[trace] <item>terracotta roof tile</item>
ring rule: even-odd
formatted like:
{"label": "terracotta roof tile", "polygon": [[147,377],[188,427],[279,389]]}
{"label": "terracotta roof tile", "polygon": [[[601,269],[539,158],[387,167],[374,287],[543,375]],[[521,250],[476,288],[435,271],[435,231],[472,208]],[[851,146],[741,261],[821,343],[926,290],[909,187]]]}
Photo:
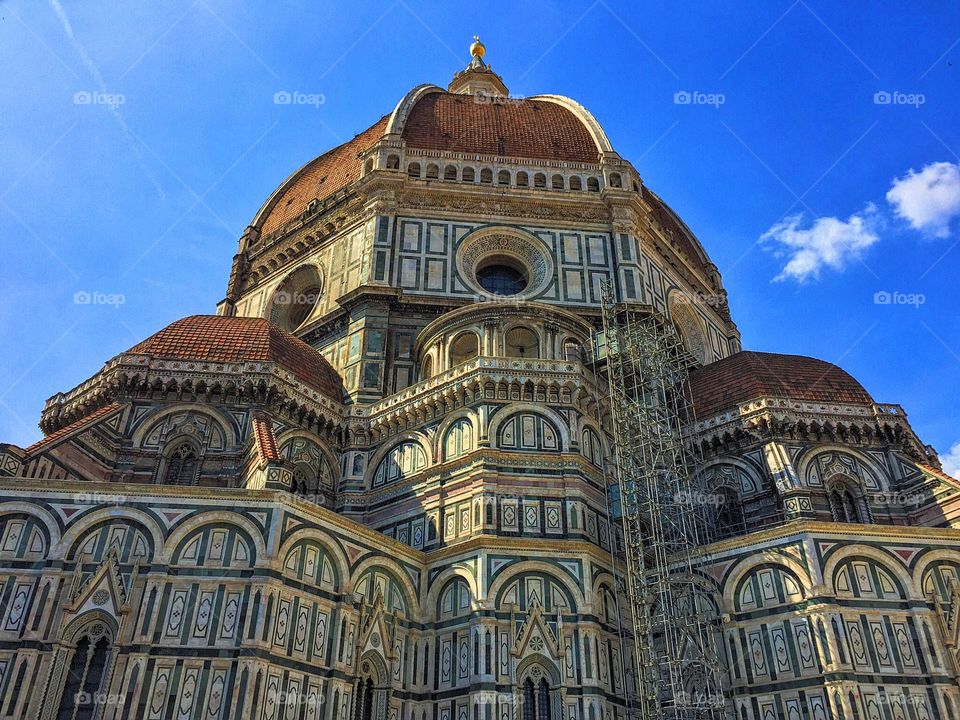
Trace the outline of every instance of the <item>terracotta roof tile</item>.
{"label": "terracotta roof tile", "polygon": [[[568,109],[552,102],[541,100],[509,100],[501,102],[479,102],[475,96],[440,92],[427,94],[415,104],[404,125],[403,136],[410,148],[589,163],[599,162],[599,150],[583,123]],[[324,153],[299,170],[278,195],[260,225],[261,236],[269,235],[303,213],[311,200],[327,198],[360,178],[362,166],[358,155],[383,137],[389,118],[389,114],[352,139]]]}
{"label": "terracotta roof tile", "polygon": [[699,368],[691,374],[691,387],[697,418],[704,418],[756,398],[769,396],[816,402],[851,404],[873,404],[873,400],[859,382],[839,367],[825,361],[803,356],[744,351]]}
{"label": "terracotta roof tile", "polygon": [[928,464],[918,463],[917,466],[928,473],[955,486],[960,487],[960,479],[955,478]]}
{"label": "terracotta roof tile", "polygon": [[389,116],[384,116],[372,126],[349,141],[330,150],[312,161],[301,169],[289,185],[278,197],[261,224],[261,235],[266,235],[278,229],[304,212],[311,200],[329,197],[360,178],[362,166],[358,155],[379,140],[384,133]]}
{"label": "terracotta roof tile", "polygon": [[279,462],[281,458],[270,420],[264,413],[258,412],[253,416],[253,432],[256,442],[259,456],[263,462]]}
{"label": "terracotta roof tile", "polygon": [[340,403],[344,397],[341,377],[318,351],[291,334],[261,318],[196,315],[178,320],[130,349],[128,353],[154,356],[159,358],[204,361],[219,363],[252,362],[274,362],[288,370],[305,383]]}
{"label": "terracotta roof tile", "polygon": [[599,151],[583,123],[568,109],[549,101],[530,99],[480,102],[476,96],[448,93],[429,93],[417,102],[405,123],[402,135],[409,147],[434,150],[560,161],[595,163],[599,162]]}
{"label": "terracotta roof tile", "polygon": [[52,433],[25,449],[27,455],[33,455],[54,445],[68,436],[81,429],[95,423],[115,411],[123,407],[121,403],[111,403],[76,421]]}

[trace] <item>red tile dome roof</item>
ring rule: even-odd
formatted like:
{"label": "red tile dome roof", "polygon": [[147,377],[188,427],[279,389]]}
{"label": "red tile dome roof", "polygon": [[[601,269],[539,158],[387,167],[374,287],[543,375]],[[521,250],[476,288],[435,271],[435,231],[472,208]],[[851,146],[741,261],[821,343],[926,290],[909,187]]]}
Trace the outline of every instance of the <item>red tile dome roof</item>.
{"label": "red tile dome roof", "polygon": [[584,120],[562,103],[545,99],[517,99],[444,92],[434,87],[432,91],[417,95],[400,127],[390,129],[391,115],[386,115],[352,139],[328,151],[306,164],[286,180],[263,206],[255,221],[262,237],[271,234],[302,214],[313,199],[324,200],[360,179],[362,171],[361,154],[377,142],[388,132],[399,132],[409,148],[524,158],[562,162],[598,163],[600,151]]}
{"label": "red tile dome roof", "polygon": [[359,155],[379,140],[384,134],[389,116],[385,116],[350,140],[326,152],[303,166],[281,186],[275,197],[268,201],[267,213],[260,223],[261,236],[270,234],[303,213],[311,200],[327,198],[360,178],[362,167]]}
{"label": "red tile dome roof", "polygon": [[697,369],[691,373],[691,390],[697,417],[702,419],[745,402],[762,397],[776,397],[803,401],[848,404],[873,404],[873,399],[856,379],[839,367],[826,361],[804,356],[747,351],[743,351]]}
{"label": "red tile dome roof", "polygon": [[402,136],[409,147],[441,151],[584,163],[598,163],[599,149],[582,121],[569,109],[553,102],[534,99],[503,99],[454,93],[434,92],[425,95],[416,102],[404,124]]}
{"label": "red tile dome roof", "polygon": [[209,315],[195,315],[178,320],[131,348],[127,354],[147,355],[158,358],[223,363],[252,362],[273,362],[291,373],[301,381],[340,403],[343,398],[342,381],[335,369],[312,347],[291,334],[261,318],[233,317]]}

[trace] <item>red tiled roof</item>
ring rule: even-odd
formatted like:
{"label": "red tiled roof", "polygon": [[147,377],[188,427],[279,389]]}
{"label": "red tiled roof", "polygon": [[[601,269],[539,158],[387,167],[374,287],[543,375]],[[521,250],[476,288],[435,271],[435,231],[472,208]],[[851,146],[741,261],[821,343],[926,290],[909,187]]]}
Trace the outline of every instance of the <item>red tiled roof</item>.
{"label": "red tiled roof", "polygon": [[744,351],[694,370],[691,374],[691,387],[696,415],[702,419],[750,400],[765,396],[770,396],[804,401],[849,404],[872,404],[873,400],[857,380],[836,365],[817,359],[803,356]]}
{"label": "red tiled roof", "polygon": [[372,126],[349,141],[330,150],[312,161],[299,171],[288,187],[281,192],[261,223],[261,235],[266,235],[276,230],[305,211],[309,202],[314,199],[325,199],[360,178],[362,166],[358,155],[379,140],[384,133],[389,116],[384,116]]}
{"label": "red tiled roof", "polygon": [[263,412],[256,412],[253,418],[253,432],[256,442],[259,455],[262,460],[266,462],[278,462],[281,458],[270,420]]}
{"label": "red tiled roof", "polygon": [[480,102],[477,96],[438,92],[424,95],[411,110],[401,134],[409,147],[434,150],[560,161],[595,163],[599,162],[599,150],[582,122],[568,109],[552,102],[530,99]]}
{"label": "red tiled roof", "polygon": [[948,482],[955,486],[960,486],[960,480],[959,480],[928,464],[918,463],[918,467],[940,479]]}
{"label": "red tiled roof", "polygon": [[159,358],[227,363],[246,362],[274,362],[291,372],[302,381],[340,403],[343,399],[342,379],[319,352],[293,335],[261,318],[196,315],[178,320],[130,349],[127,353],[153,356]]}
{"label": "red tiled roof", "polygon": [[40,451],[44,450],[77,431],[85,427],[93,424],[122,407],[121,403],[111,403],[78,420],[59,429],[25,449],[25,452],[29,455],[33,455]]}

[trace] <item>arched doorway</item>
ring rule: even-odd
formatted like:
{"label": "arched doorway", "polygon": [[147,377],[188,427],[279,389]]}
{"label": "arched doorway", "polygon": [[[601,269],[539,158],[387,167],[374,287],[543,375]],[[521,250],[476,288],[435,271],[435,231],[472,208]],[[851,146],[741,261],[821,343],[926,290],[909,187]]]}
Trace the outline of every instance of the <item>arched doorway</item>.
{"label": "arched doorway", "polygon": [[90,720],[97,717],[110,673],[113,646],[116,630],[112,621],[98,613],[93,618],[82,618],[71,625],[64,634],[65,646],[58,651],[53,670],[60,675],[51,679],[51,689],[60,688],[59,693],[51,692],[51,698],[58,698],[55,720]]}
{"label": "arched doorway", "polygon": [[520,698],[520,720],[553,720],[563,715],[558,711],[563,705],[559,673],[551,663],[541,656],[534,656],[526,659],[518,668],[518,687]]}
{"label": "arched doorway", "polygon": [[361,660],[359,666],[359,676],[354,684],[352,720],[385,720],[387,715],[389,684],[386,665],[379,656],[372,652],[366,654]]}

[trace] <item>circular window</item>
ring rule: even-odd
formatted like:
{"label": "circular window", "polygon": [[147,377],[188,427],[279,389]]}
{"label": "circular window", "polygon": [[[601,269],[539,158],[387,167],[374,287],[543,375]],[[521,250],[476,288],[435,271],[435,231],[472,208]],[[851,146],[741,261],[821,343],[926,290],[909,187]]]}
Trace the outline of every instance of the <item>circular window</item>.
{"label": "circular window", "polygon": [[500,296],[510,296],[522,293],[527,287],[529,283],[529,277],[525,267],[510,258],[494,256],[480,265],[476,273],[477,280],[481,287],[492,294]]}
{"label": "circular window", "polygon": [[548,248],[536,237],[513,229],[497,227],[480,229],[464,238],[457,249],[457,266],[460,277],[466,285],[480,295],[488,298],[507,297],[522,299],[535,297],[546,289],[553,276],[553,265]]}
{"label": "circular window", "polygon": [[270,321],[286,330],[293,332],[307,320],[320,300],[322,289],[322,279],[320,273],[316,267],[309,265],[299,269],[285,279],[273,295],[269,317]]}

